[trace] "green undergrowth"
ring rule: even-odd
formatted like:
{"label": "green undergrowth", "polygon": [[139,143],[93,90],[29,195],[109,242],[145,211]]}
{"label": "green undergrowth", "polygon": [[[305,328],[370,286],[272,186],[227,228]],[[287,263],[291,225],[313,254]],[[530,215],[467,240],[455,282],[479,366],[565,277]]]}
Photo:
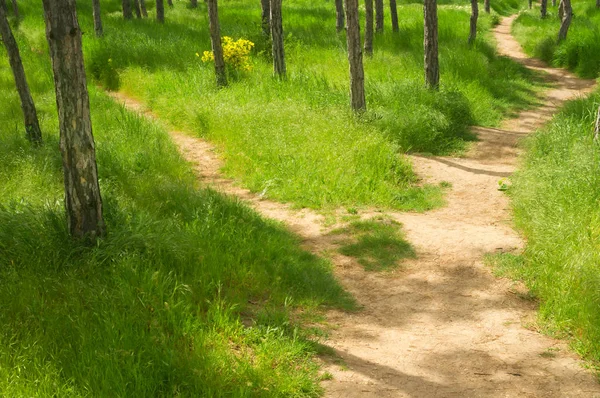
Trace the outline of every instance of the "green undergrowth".
{"label": "green undergrowth", "polygon": [[313,359],[323,332],[312,326],[325,306],[353,310],[353,301],[335,280],[329,263],[300,249],[298,239],[275,222],[267,221],[237,201],[206,189],[198,189],[190,166],[183,160],[163,128],[125,110],[91,85],[90,97],[99,171],[108,236],[90,248],[69,238],[64,213],[61,161],[57,133],[58,127],[50,64],[40,31],[41,14],[32,14],[31,4],[23,4],[24,19],[18,33],[25,67],[39,112],[45,143],[41,148],[33,148],[26,142],[19,103],[4,51],[0,52],[0,313],[0,397],[146,397],[175,396],[198,397],[315,397],[320,395],[318,366]]}
{"label": "green undergrowth", "polygon": [[[473,137],[469,132],[470,124],[497,125],[502,118],[533,103],[538,85],[535,76],[514,62],[496,56],[488,30],[495,18],[481,13],[480,38],[472,49],[467,44],[469,14],[465,6],[440,8],[440,36],[442,87],[439,93],[427,91],[423,85],[422,6],[410,5],[401,7],[401,32],[394,35],[386,24],[386,34],[376,36],[374,58],[365,60],[368,111],[358,119],[349,111],[348,74],[344,35],[335,34],[335,12],[332,2],[313,3],[307,0],[294,0],[283,3],[288,79],[283,82],[272,78],[269,44],[260,31],[260,3],[243,0],[231,0],[220,5],[221,33],[236,39],[242,37],[257,43],[252,55],[253,71],[229,73],[230,86],[217,90],[212,65],[204,65],[199,56],[210,47],[205,5],[201,3],[198,9],[188,9],[182,1],[167,11],[166,24],[160,27],[151,19],[123,22],[117,1],[105,1],[105,37],[98,41],[88,34],[84,44],[88,68],[95,81],[110,89],[118,89],[143,101],[170,127],[209,139],[218,146],[225,161],[224,172],[255,192],[302,207],[322,209],[350,206],[376,206],[409,210],[429,209],[438,205],[436,187],[419,187],[408,160],[398,155],[406,151],[436,154],[460,153]],[[90,4],[80,3],[81,20],[85,30],[92,33]]]}
{"label": "green undergrowth", "polygon": [[539,10],[527,11],[518,17],[513,26],[513,33],[522,46],[527,54],[541,59],[554,66],[567,68],[584,78],[597,78],[600,71],[600,9],[596,8],[594,2],[574,1],[573,6],[574,17],[566,40],[559,44],[557,40],[560,24],[558,17],[558,8],[553,8],[549,3],[549,10],[547,19],[540,19]]}
{"label": "green undergrowth", "polygon": [[524,280],[533,293],[540,301],[540,317],[548,331],[571,338],[574,346],[579,353],[596,363],[600,362],[600,148],[592,142],[592,133],[596,112],[600,103],[600,94],[596,93],[589,98],[569,102],[550,124],[527,141],[528,152],[523,168],[513,177],[513,184],[509,191],[512,197],[516,221],[528,242],[522,257],[506,257],[501,263],[501,268],[507,275]]}

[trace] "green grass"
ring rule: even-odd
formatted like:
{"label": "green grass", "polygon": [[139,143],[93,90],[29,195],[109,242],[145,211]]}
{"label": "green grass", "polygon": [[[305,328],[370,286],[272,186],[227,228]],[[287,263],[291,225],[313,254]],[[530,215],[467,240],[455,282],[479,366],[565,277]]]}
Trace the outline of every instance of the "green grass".
{"label": "green grass", "polygon": [[[116,1],[104,3],[106,38],[97,41],[88,35],[85,45],[87,63],[92,76],[104,86],[121,90],[142,100],[171,127],[208,139],[217,144],[226,162],[224,172],[255,192],[302,207],[321,209],[354,206],[376,206],[401,209],[431,209],[439,203],[431,186],[417,195],[405,194],[419,189],[411,166],[399,153],[410,151],[436,154],[459,153],[473,137],[468,131],[471,124],[495,126],[506,116],[533,103],[538,85],[534,76],[516,63],[496,56],[488,29],[494,18],[481,14],[480,39],[472,49],[467,44],[469,13],[465,5],[440,8],[442,90],[438,94],[424,89],[422,66],[422,6],[410,5],[401,7],[401,34],[392,35],[387,25],[387,34],[376,37],[374,58],[365,60],[369,112],[358,119],[349,111],[348,74],[344,36],[335,34],[334,4],[294,0],[284,3],[284,11],[289,79],[283,83],[272,78],[269,48],[259,29],[260,12],[259,3],[242,0],[232,0],[221,5],[222,34],[236,38],[243,37],[256,43],[253,72],[230,75],[230,87],[220,90],[216,88],[211,65],[204,65],[196,55],[210,48],[204,4],[196,10],[187,9],[181,1],[167,12],[167,23],[160,27],[151,19],[125,22],[121,19]],[[80,7],[84,29],[92,33],[89,5],[83,2]]]}
{"label": "green grass", "polygon": [[518,17],[513,26],[513,32],[527,54],[541,59],[551,65],[567,68],[582,77],[589,78],[597,78],[600,72],[600,10],[596,8],[594,2],[574,1],[573,6],[574,17],[566,40],[558,45],[557,40],[560,22],[557,16],[558,10],[550,6],[548,17],[542,20],[537,9],[523,13]]}
{"label": "green grass", "polygon": [[528,152],[523,169],[514,176],[512,186],[509,190],[513,200],[516,222],[528,241],[523,257],[506,256],[499,262],[501,271],[509,276],[524,280],[533,293],[540,301],[540,317],[549,332],[568,336],[579,353],[596,363],[600,363],[600,205],[600,149],[592,141],[591,135],[596,112],[600,103],[600,93],[596,93],[589,98],[570,102],[547,127],[527,141]]}

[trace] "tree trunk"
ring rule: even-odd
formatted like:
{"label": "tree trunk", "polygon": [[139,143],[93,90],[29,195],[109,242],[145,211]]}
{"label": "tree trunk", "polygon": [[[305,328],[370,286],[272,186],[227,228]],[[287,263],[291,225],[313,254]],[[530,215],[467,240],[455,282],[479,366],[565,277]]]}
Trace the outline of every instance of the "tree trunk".
{"label": "tree trunk", "polygon": [[437,0],[424,0],[424,58],[425,80],[427,88],[438,90],[439,86],[439,70],[438,47],[438,29],[437,6]]}
{"label": "tree trunk", "polygon": [[373,56],[373,34],[374,24],[373,17],[374,19],[373,12],[373,0],[365,0],[365,39],[364,46],[365,52],[367,56]]}
{"label": "tree trunk", "polygon": [[335,0],[336,12],[336,31],[339,33],[344,30],[345,26],[345,14],[344,9],[343,0]]}
{"label": "tree trunk", "polygon": [[282,21],[282,0],[271,0],[270,9],[271,7],[271,28],[272,46],[274,73],[277,77],[284,78],[286,75],[286,69],[284,49],[284,41]]}
{"label": "tree trunk", "polygon": [[473,44],[475,42],[477,34],[477,23],[479,11],[478,8],[478,0],[471,0],[471,5],[472,11],[470,19],[470,32],[469,36],[468,41],[469,44]]}
{"label": "tree trunk", "polygon": [[351,106],[354,111],[361,112],[366,110],[366,105],[364,85],[364,77],[363,60],[361,46],[360,28],[358,6],[358,0],[345,0],[346,12],[347,42],[347,46],[350,74],[350,86]]}
{"label": "tree trunk", "polygon": [[384,7],[383,0],[375,0],[375,12],[376,16],[375,21],[376,32],[381,34],[384,30]]}
{"label": "tree trunk", "polygon": [[600,134],[600,106],[598,109],[597,116],[595,124],[593,140],[596,142],[598,142]]}
{"label": "tree trunk", "polygon": [[560,0],[558,8],[558,14],[559,20],[563,21],[562,20],[564,16],[564,4],[563,0]]}
{"label": "tree trunk", "polygon": [[18,0],[12,0],[12,7],[15,18],[18,20],[20,19],[20,15],[18,6],[17,1]]}
{"label": "tree trunk", "polygon": [[198,1],[196,0],[190,0],[190,4],[191,8],[197,8],[198,6]]}
{"label": "tree trunk", "polygon": [[220,27],[218,13],[218,7],[217,0],[208,0],[207,3],[212,49],[214,57],[216,80],[218,86],[221,87],[227,86],[227,79],[220,32]]}
{"label": "tree trunk", "polygon": [[148,15],[146,7],[146,1],[144,0],[140,0],[140,4],[141,12],[143,17],[146,18],[148,17]]}
{"label": "tree trunk", "polygon": [[559,43],[567,38],[568,31],[571,23],[572,18],[572,14],[571,1],[569,0],[562,0],[563,6],[563,15],[558,37],[558,41]]}
{"label": "tree trunk", "polygon": [[[491,10],[490,4],[490,0],[484,0],[484,4],[485,12],[488,14],[490,14]],[[556,0],[552,0],[554,1]]]}
{"label": "tree trunk", "polygon": [[136,13],[136,17],[139,19],[142,17],[140,4],[139,0],[133,0],[133,4],[135,13]]}
{"label": "tree trunk", "polygon": [[532,9],[533,5],[533,0],[528,0],[529,9]]}
{"label": "tree trunk", "polygon": [[263,33],[265,37],[270,37],[271,32],[270,19],[270,12],[271,14],[270,7],[270,0],[261,0],[261,8],[262,12],[261,17],[261,24]]}
{"label": "tree trunk", "polygon": [[156,0],[156,18],[158,23],[164,23],[165,18],[164,13],[164,0]]}
{"label": "tree trunk", "polygon": [[101,15],[100,0],[92,0],[93,6],[93,10],[94,28],[96,37],[100,37],[103,36],[103,28],[102,24]]}
{"label": "tree trunk", "polygon": [[[173,1],[171,0],[167,0],[167,3],[170,8],[174,7],[173,6]],[[163,7],[164,9],[164,5],[163,3]]]}
{"label": "tree trunk", "polygon": [[126,19],[132,19],[133,16],[131,6],[131,0],[122,0],[122,7],[123,17]]}
{"label": "tree trunk", "polygon": [[35,106],[30,92],[19,51],[17,43],[12,33],[7,16],[7,9],[5,0],[0,0],[0,34],[8,55],[17,90],[20,98],[24,121],[26,136],[29,141],[35,144],[41,143],[42,137]]}
{"label": "tree trunk", "polygon": [[396,0],[390,0],[390,11],[392,27],[393,32],[399,32],[399,26],[398,17],[397,4]]}
{"label": "tree trunk", "polygon": [[555,7],[556,7],[557,3],[556,5],[556,0],[552,0],[552,6]]}
{"label": "tree trunk", "polygon": [[[596,8],[600,8],[600,0],[596,0]],[[556,0],[552,0],[554,1]]]}
{"label": "tree trunk", "polygon": [[540,10],[541,18],[543,19],[547,17],[547,6],[548,0],[541,0],[540,6]]}
{"label": "tree trunk", "polygon": [[44,14],[46,25],[46,33],[52,61],[60,130],[60,147],[62,155],[65,191],[65,203],[70,233],[73,237],[93,239],[104,235],[105,227],[102,215],[102,203],[98,181],[97,169],[88,95],[82,50],[82,33],[77,21],[75,0],[43,0]]}

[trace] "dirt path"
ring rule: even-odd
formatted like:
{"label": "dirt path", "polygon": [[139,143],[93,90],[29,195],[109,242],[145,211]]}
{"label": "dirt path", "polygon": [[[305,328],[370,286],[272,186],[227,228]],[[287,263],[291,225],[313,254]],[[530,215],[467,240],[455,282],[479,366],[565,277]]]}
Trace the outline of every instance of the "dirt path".
{"label": "dirt path", "polygon": [[[580,80],[562,70],[545,68],[543,63],[526,58],[510,34],[511,18],[506,18],[495,31],[500,52],[534,69],[543,70],[554,87],[546,93],[541,107],[520,114],[518,118],[505,122],[501,129],[475,128],[481,140],[465,159],[412,157],[416,171],[428,182],[449,181],[453,186],[447,197],[448,207],[423,214],[387,212],[388,216],[404,224],[408,239],[416,247],[418,258],[406,262],[400,270],[389,273],[366,272],[351,258],[333,254],[337,277],[364,308],[356,314],[331,312],[328,318],[334,329],[328,342],[344,360],[325,364],[333,379],[323,383],[329,397],[600,397],[600,385],[563,343],[543,336],[528,327],[535,318],[535,304],[522,298],[518,287],[507,281],[494,278],[483,264],[484,253],[516,251],[522,247],[522,241],[510,226],[509,204],[506,196],[497,190],[499,179],[513,173],[518,154],[517,140],[544,124],[564,101],[590,91],[594,82]],[[172,131],[172,136],[188,160],[193,163],[201,179],[220,191],[241,197],[263,215],[284,222],[303,239],[306,248],[317,253],[333,253],[336,246],[323,224],[322,217],[308,210],[296,211],[285,205],[263,199],[219,175],[221,164],[210,143]],[[122,95],[114,94],[130,108],[144,113],[142,105]]]}

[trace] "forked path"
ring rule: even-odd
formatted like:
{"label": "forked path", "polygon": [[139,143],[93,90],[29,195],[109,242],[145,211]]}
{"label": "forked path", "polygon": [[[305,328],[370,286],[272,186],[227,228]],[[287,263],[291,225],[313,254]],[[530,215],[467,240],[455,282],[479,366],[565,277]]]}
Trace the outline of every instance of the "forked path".
{"label": "forked path", "polygon": [[[221,163],[210,144],[177,132],[170,133],[187,159],[193,163],[200,178],[217,190],[240,197],[265,216],[280,220],[301,237],[307,249],[319,254],[325,252],[332,256],[337,276],[363,308],[355,314],[330,311],[329,321],[333,327],[332,336],[327,342],[343,360],[326,360],[325,368],[334,376],[323,384],[329,397],[600,397],[600,385],[563,343],[544,336],[532,329],[536,304],[524,299],[519,287],[505,280],[495,278],[483,264],[484,253],[519,251],[523,242],[511,227],[508,198],[498,189],[498,180],[511,174],[514,170],[518,154],[517,140],[546,123],[562,103],[592,90],[594,82],[581,80],[562,70],[547,68],[540,62],[527,58],[509,32],[513,18],[506,18],[495,30],[499,51],[531,68],[544,71],[553,87],[543,97],[541,106],[504,123],[501,129],[475,128],[481,139],[467,157],[462,159],[412,157],[417,173],[427,182],[448,181],[453,185],[447,196],[448,206],[423,214],[387,212],[388,216],[404,224],[408,240],[415,246],[418,257],[403,264],[402,269],[389,273],[366,272],[352,259],[335,253],[336,245],[319,215],[307,210],[297,211],[277,202],[265,200],[220,175]],[[143,105],[123,95],[113,94],[129,108],[144,112]]]}

